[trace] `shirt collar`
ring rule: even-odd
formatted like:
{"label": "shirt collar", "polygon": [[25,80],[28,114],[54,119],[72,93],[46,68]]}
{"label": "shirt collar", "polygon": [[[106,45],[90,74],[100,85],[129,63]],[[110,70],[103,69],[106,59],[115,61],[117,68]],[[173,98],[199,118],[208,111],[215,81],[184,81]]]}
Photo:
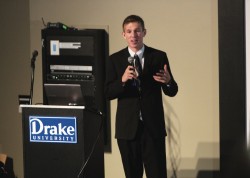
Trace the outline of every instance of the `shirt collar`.
{"label": "shirt collar", "polygon": [[128,46],[128,50],[131,56],[135,56],[133,55],[137,54],[141,60],[143,57],[143,55],[145,48],[144,44],[143,47],[135,53],[136,52],[132,51]]}

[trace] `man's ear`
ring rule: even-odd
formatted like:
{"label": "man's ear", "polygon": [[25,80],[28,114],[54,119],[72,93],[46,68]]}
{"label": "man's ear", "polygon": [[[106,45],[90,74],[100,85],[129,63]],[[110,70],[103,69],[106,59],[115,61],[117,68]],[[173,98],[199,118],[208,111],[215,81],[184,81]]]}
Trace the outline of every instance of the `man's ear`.
{"label": "man's ear", "polygon": [[126,39],[125,34],[126,33],[122,32],[122,35],[124,39]]}
{"label": "man's ear", "polygon": [[147,31],[148,30],[144,29],[144,35],[143,36],[145,37],[147,33]]}

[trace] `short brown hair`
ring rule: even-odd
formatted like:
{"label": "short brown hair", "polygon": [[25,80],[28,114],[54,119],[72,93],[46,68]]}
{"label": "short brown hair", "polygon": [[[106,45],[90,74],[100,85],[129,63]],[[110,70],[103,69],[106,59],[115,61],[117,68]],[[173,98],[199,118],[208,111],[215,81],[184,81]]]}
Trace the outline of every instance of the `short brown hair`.
{"label": "short brown hair", "polygon": [[129,15],[129,16],[125,18],[123,22],[122,27],[124,30],[124,26],[129,23],[133,22],[137,22],[137,23],[141,24],[142,28],[142,30],[145,30],[145,27],[143,19],[139,16],[137,15]]}

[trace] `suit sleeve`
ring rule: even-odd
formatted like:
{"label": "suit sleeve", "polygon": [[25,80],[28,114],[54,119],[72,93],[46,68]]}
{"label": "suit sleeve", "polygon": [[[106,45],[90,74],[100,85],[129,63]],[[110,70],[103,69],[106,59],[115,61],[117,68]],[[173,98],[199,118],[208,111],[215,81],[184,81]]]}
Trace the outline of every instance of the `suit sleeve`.
{"label": "suit sleeve", "polygon": [[171,77],[171,81],[170,79],[169,83],[165,84],[162,84],[162,88],[165,95],[172,97],[173,97],[177,94],[178,90],[178,86],[172,74],[170,66],[167,55],[166,54],[165,52],[164,55],[164,59],[165,57],[163,64],[164,62],[163,67],[165,63],[167,65],[167,69],[169,72]]}
{"label": "suit sleeve", "polygon": [[105,87],[105,91],[104,91],[107,98],[108,99],[110,100],[118,98],[120,94],[124,91],[124,89],[121,77],[118,73],[118,70],[116,64],[114,62],[115,58],[112,56],[110,56],[106,63],[106,76]]}

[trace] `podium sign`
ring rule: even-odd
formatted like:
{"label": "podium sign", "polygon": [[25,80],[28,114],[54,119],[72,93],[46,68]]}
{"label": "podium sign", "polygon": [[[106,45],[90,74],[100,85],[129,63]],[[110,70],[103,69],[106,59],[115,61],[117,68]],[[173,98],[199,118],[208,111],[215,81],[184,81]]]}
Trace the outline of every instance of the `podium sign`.
{"label": "podium sign", "polygon": [[[23,135],[23,148],[24,170],[24,177],[27,178],[77,178],[83,164],[87,159],[96,140],[100,130],[101,118],[99,115],[85,110],[84,106],[62,106],[40,105],[21,105],[22,113]],[[104,178],[104,156],[103,139],[101,135],[91,156],[89,161],[80,177],[81,178]]]}
{"label": "podium sign", "polygon": [[37,142],[58,143],[77,143],[77,127],[76,122],[77,118],[75,117],[47,117],[41,116],[29,116],[29,130],[30,142]]}

